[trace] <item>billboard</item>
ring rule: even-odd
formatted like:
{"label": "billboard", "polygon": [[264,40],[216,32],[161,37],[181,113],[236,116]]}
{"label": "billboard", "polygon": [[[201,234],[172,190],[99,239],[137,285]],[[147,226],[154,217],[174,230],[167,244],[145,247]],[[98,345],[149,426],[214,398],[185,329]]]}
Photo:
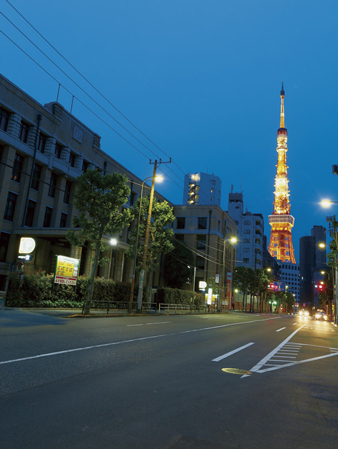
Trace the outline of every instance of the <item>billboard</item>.
{"label": "billboard", "polygon": [[64,284],[71,285],[76,285],[77,280],[79,271],[80,259],[76,259],[58,255],[56,258],[56,263],[54,279],[54,283]]}
{"label": "billboard", "polygon": [[269,289],[273,291],[279,292],[281,291],[285,291],[285,281],[274,281],[273,283],[269,284]]}

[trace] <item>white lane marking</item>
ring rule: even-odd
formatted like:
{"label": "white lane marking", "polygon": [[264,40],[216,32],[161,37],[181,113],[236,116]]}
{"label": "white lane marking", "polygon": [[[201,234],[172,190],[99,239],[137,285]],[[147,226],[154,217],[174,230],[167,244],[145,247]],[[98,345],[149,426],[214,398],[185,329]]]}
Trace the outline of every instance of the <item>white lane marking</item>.
{"label": "white lane marking", "polygon": [[217,362],[234,354],[254,344],[255,343],[251,342],[234,350],[229,352],[214,359],[211,361]]}
{"label": "white lane marking", "polygon": [[284,346],[284,344],[288,343],[293,337],[295,335],[304,327],[304,325],[300,327],[295,331],[281,343],[272,351],[259,362],[253,367],[248,371],[253,372],[258,372],[264,365],[270,359]]}
{"label": "white lane marking", "polygon": [[169,322],[153,322],[151,323],[146,323],[146,325],[153,325],[164,324],[171,323]]}
{"label": "white lane marking", "polygon": [[[291,358],[295,359],[297,357],[293,356],[288,356],[280,355],[280,353],[277,353],[279,354],[274,357],[287,358]],[[272,358],[274,358],[273,356]]]}
{"label": "white lane marking", "polygon": [[226,327],[239,325],[243,324],[247,324],[254,323],[262,321],[269,321],[272,319],[279,319],[283,317],[272,317],[274,318],[270,318],[258,320],[253,320],[244,322],[234,323],[227,324],[210,327],[206,327],[206,328],[192,330],[179,332],[179,334],[189,333],[196,332],[213,329],[222,328]]}
{"label": "white lane marking", "polygon": [[265,373],[265,372],[279,369],[287,367],[310,362],[338,355],[338,352],[334,353],[333,353],[326,355],[317,357],[305,360],[299,361],[294,361],[289,363],[285,365],[280,366],[280,365],[275,367],[257,371],[255,372],[260,373]]}
{"label": "white lane marking", "polygon": [[139,341],[158,338],[163,337],[201,331],[217,329],[236,325],[247,324],[274,319],[278,319],[283,317],[274,317],[272,318],[235,323],[234,323],[205,328],[197,329],[189,331],[176,332],[168,334],[164,334],[153,336],[139,338],[122,341],[90,346],[80,348],[76,348],[68,350],[57,351],[57,352],[41,354],[33,356],[3,361],[0,361],[0,365],[18,362],[52,356],[64,354],[86,350],[103,347],[107,347],[127,343],[137,342]]}
{"label": "white lane marking", "polygon": [[139,326],[143,326],[143,324],[134,324],[132,325],[127,325],[127,327],[134,327]]}
{"label": "white lane marking", "polygon": [[286,327],[282,327],[284,328],[281,328],[275,331],[278,332],[279,332],[285,329],[286,329]]}
{"label": "white lane marking", "polygon": [[52,356],[69,353],[97,348],[105,347],[127,343],[135,342],[145,340],[163,337],[170,334],[163,334],[161,335],[153,336],[134,339],[117,342],[108,343],[104,344],[96,345],[73,349],[60,351],[32,356],[23,358],[4,361],[0,362],[0,365],[5,364],[23,361],[41,358],[44,357]]}
{"label": "white lane marking", "polygon": [[297,325],[299,323],[293,323],[293,325]]}

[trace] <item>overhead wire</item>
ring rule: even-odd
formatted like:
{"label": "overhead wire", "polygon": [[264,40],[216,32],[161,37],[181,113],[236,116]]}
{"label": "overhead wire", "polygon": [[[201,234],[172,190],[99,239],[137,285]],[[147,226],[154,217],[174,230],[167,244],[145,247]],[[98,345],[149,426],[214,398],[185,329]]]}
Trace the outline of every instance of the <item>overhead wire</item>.
{"label": "overhead wire", "polygon": [[[131,121],[103,94],[72,64],[35,28],[8,0],[6,0],[7,2],[34,31],[68,64],[103,98],[126,120],[151,143],[159,150],[168,157],[167,153],[157,145],[147,136]],[[53,64],[87,96],[110,117],[117,123],[129,134],[156,157],[160,157],[141,141],[117,120],[77,83],[47,55],[27,36],[6,16],[2,13],[1,13],[6,19],[13,26]],[[176,182],[163,170],[167,177],[173,181],[180,189],[184,190],[184,188]],[[175,165],[184,175],[185,173],[173,159],[172,161]],[[57,82],[69,93],[73,95],[64,85],[60,83],[54,78],[53,79]],[[181,180],[181,178],[169,167],[167,167],[173,174]],[[83,105],[84,105],[75,94],[74,97]],[[113,130],[121,137],[121,135],[114,128]],[[204,191],[200,191],[203,195],[208,196]],[[127,139],[123,139],[128,143],[131,144]],[[147,157],[142,151],[141,154]],[[92,113],[94,112],[87,107]],[[93,114],[98,118],[97,114]],[[106,125],[106,121],[100,120],[103,121]],[[3,33],[7,38],[9,37]],[[29,56],[25,51],[24,53]],[[38,64],[41,69],[42,67]]]}

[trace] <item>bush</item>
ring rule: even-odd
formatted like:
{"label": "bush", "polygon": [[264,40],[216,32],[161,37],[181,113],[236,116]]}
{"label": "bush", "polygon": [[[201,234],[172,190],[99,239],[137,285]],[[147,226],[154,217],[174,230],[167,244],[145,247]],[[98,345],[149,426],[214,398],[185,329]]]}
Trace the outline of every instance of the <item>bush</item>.
{"label": "bush", "polygon": [[[53,284],[53,275],[42,272],[21,276],[13,273],[10,277],[8,289],[6,297],[6,306],[17,307],[65,307],[69,308],[82,307],[83,303],[88,295],[90,283],[90,277],[79,277],[76,288],[73,286],[61,284]],[[94,280],[93,295],[93,301],[112,301],[127,302],[129,301],[131,285],[127,283],[116,283],[110,279],[98,278]]]}
{"label": "bush", "polygon": [[197,294],[191,291],[177,289],[169,288],[162,288],[157,288],[157,304],[178,304],[191,305],[195,305]]}

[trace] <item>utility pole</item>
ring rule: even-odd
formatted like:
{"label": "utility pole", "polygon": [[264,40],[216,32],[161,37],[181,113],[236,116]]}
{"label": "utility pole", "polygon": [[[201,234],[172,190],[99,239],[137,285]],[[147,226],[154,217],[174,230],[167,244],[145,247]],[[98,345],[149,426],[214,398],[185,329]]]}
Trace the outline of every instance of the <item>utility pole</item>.
{"label": "utility pole", "polygon": [[157,166],[163,163],[171,163],[171,157],[169,162],[162,162],[161,159],[159,161],[155,160],[153,163],[150,159],[150,164],[154,164],[154,167],[152,179],[152,183],[150,197],[148,213],[146,225],[145,237],[143,258],[142,267],[140,275],[139,285],[138,298],[137,312],[140,313],[142,312],[143,285],[145,274],[146,276],[146,267],[147,257],[149,238],[149,232],[151,220],[152,208],[153,202],[155,181],[156,175]]}

